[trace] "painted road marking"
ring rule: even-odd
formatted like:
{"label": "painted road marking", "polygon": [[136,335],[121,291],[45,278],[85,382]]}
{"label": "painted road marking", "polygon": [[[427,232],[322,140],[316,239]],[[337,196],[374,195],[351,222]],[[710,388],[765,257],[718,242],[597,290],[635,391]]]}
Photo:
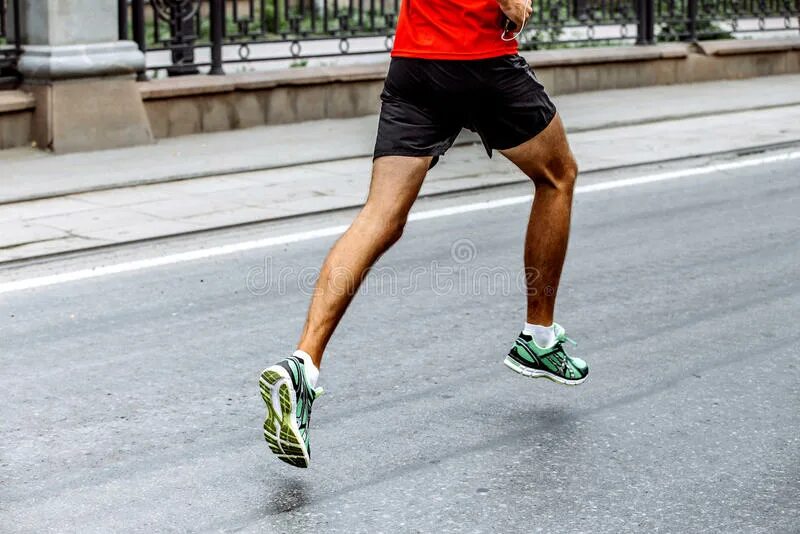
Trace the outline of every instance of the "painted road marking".
{"label": "painted road marking", "polygon": [[[0,283],[0,294],[129,272],[228,255],[240,252],[340,235],[347,229],[349,224],[330,227],[202,249],[158,257],[100,266],[63,273]],[[677,179],[800,159],[800,151],[796,151],[764,157],[742,159],[733,162],[714,164],[630,178],[614,180],[588,185],[575,187],[575,195],[624,188]],[[481,211],[530,202],[533,195],[523,195],[411,213],[408,221],[417,221],[444,217],[472,212]]]}

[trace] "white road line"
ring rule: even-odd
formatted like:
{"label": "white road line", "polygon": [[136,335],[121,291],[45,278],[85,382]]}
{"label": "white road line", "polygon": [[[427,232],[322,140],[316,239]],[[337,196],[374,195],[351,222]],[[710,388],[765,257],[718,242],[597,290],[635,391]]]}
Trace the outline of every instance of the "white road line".
{"label": "white road line", "polygon": [[[0,283],[0,294],[8,293],[121,273],[137,271],[156,267],[228,255],[240,252],[340,235],[347,229],[348,224],[330,227],[197,250],[163,256],[96,267],[58,274]],[[694,176],[705,175],[724,171],[764,165],[791,160],[800,159],[800,151],[796,151],[764,157],[744,159],[727,163],[715,164],[599,183],[576,187],[575,194],[582,194],[629,187]],[[533,195],[518,196],[412,213],[409,217],[409,221],[418,221],[492,209],[530,202]]]}

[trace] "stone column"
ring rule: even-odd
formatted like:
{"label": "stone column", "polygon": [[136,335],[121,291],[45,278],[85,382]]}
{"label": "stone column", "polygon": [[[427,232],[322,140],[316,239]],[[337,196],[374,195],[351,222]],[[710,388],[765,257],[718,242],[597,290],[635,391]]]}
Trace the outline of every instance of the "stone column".
{"label": "stone column", "polygon": [[118,41],[118,2],[110,0],[20,0],[20,30],[23,53],[17,66],[23,77],[23,90],[33,93],[36,103],[32,135],[37,145],[60,153],[121,147],[154,142],[152,132],[135,80],[135,72],[144,67],[144,57],[133,41]]}

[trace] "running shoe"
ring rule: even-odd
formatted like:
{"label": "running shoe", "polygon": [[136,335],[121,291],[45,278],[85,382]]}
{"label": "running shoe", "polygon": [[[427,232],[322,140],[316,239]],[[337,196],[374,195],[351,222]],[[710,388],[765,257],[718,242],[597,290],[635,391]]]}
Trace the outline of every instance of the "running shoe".
{"label": "running shoe", "polygon": [[581,359],[570,356],[565,349],[564,344],[569,343],[576,345],[574,341],[565,335],[564,328],[555,323],[556,343],[548,348],[539,347],[531,336],[521,333],[504,361],[505,365],[516,372],[532,378],[546,378],[558,383],[568,385],[577,385],[582,383],[586,380],[589,371],[587,363]]}
{"label": "running shoe", "polygon": [[281,460],[294,466],[302,468],[308,467],[310,460],[309,425],[312,405],[315,399],[324,392],[321,388],[312,388],[306,376],[303,360],[292,356],[264,370],[261,374],[259,382],[262,397],[267,406],[266,418],[263,426],[265,439],[273,453]]}

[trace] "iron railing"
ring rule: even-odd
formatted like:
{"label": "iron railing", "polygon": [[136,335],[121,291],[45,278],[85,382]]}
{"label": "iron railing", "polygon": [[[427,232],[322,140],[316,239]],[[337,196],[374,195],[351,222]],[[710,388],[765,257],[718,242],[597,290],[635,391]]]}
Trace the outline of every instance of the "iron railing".
{"label": "iron railing", "polygon": [[[271,60],[282,60],[301,64],[308,59],[385,52],[391,49],[400,0],[118,0],[120,11],[119,38],[135,40],[148,57],[148,69],[175,75],[202,72],[220,74],[238,64]],[[534,15],[520,38],[523,49],[559,47],[592,46],[624,43],[649,44],[659,41],[709,39],[754,32],[800,31],[800,0],[534,0]]]}
{"label": "iron railing", "polygon": [[800,0],[655,0],[654,20],[660,40],[692,40],[729,37],[733,34],[742,33],[746,34],[792,30],[796,32],[800,23]]}
{"label": "iron railing", "polygon": [[634,41],[641,32],[639,25],[647,19],[639,15],[645,4],[643,0],[534,0],[534,9],[533,16],[520,38],[523,48],[538,48],[578,46],[590,43],[595,44]]}
{"label": "iron railing", "polygon": [[164,69],[171,75],[197,72],[201,67],[209,67],[212,74],[222,74],[222,65],[265,60],[301,61],[305,59],[367,54],[391,50],[400,0],[119,0],[121,39],[133,38],[142,50],[157,58],[154,70]]}
{"label": "iron railing", "polygon": [[771,32],[800,31],[800,0],[534,0],[536,6],[529,30],[521,38],[524,48],[535,48],[597,45],[626,42],[651,45],[657,41],[690,41],[729,37],[735,34]]}
{"label": "iron railing", "polygon": [[21,52],[18,35],[20,35],[18,0],[0,0],[0,87],[5,87],[16,84],[18,77],[14,68],[18,57]]}

